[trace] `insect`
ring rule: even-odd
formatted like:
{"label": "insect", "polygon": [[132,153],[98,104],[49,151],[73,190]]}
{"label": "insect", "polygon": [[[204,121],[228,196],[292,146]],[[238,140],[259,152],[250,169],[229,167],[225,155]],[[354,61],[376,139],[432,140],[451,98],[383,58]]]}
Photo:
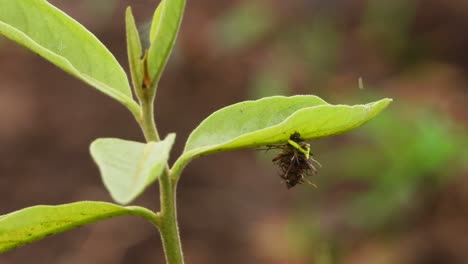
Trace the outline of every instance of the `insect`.
{"label": "insect", "polygon": [[314,184],[307,180],[307,178],[318,173],[315,164],[321,167],[320,163],[314,159],[310,153],[310,145],[302,139],[299,133],[295,132],[290,137],[287,144],[267,146],[267,150],[272,149],[281,149],[281,152],[271,161],[280,168],[280,177],[285,181],[288,190],[298,184],[301,184],[307,181],[308,182],[315,186]]}

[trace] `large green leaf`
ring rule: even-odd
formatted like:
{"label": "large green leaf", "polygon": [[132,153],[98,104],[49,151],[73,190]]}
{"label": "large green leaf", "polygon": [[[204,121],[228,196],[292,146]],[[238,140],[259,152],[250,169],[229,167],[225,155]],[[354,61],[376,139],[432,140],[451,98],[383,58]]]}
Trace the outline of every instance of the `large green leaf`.
{"label": "large green leaf", "polygon": [[124,207],[110,203],[100,202],[83,201],[81,202],[55,206],[47,206],[41,205],[27,208],[1,216],[0,217],[0,253],[34,241],[39,240],[48,236],[78,227],[104,219],[110,218],[123,215],[139,215],[145,217],[155,224],[155,214],[144,208],[135,206],[129,207]]}
{"label": "large green leaf", "polygon": [[174,166],[177,171],[195,157],[209,153],[281,143],[285,143],[294,132],[298,132],[303,139],[312,139],[339,134],[358,127],[371,119],[384,109],[392,100],[386,99],[363,105],[350,106],[346,105],[331,105],[316,96],[298,96],[288,97],[276,96],[264,98],[256,101],[248,101],[239,103],[226,107],[215,112],[204,120],[190,135],[185,147],[184,153]]}
{"label": "large green leaf", "polygon": [[57,66],[127,106],[134,114],[138,114],[139,108],[132,98],[131,92],[125,72],[114,57],[96,37],[80,24],[44,0],[0,0],[0,34],[1,34],[38,54]]}
{"label": "large green leaf", "polygon": [[175,42],[183,16],[185,4],[185,0],[162,0],[155,12],[153,18],[150,35],[150,46],[148,56],[148,68],[153,84],[158,81],[166,64]]}
{"label": "large green leaf", "polygon": [[93,158],[99,167],[103,181],[108,190],[115,201],[121,204],[127,204],[134,200],[145,188],[156,180],[163,172],[166,167],[169,155],[171,149],[175,138],[175,134],[169,134],[163,141],[157,142],[142,143],[110,138],[97,139],[91,145],[90,150]]}

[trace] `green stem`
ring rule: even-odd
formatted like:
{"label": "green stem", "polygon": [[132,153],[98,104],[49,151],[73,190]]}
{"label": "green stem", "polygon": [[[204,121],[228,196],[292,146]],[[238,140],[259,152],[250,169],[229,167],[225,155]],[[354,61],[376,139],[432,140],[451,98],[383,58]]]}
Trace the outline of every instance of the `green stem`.
{"label": "green stem", "polygon": [[[160,187],[160,211],[157,216],[157,226],[159,229],[164,250],[167,264],[183,264],[184,262],[180,238],[177,221],[176,204],[176,182],[171,180],[171,171],[167,168],[166,170],[159,179]],[[153,96],[145,96],[144,100],[141,101],[142,115],[140,123],[145,137],[147,141],[159,141],[160,139],[156,127],[154,119]]]}
{"label": "green stem", "polygon": [[171,180],[176,183],[177,183],[183,170],[191,160],[195,158],[197,156],[191,155],[193,153],[187,152],[183,154],[176,160],[171,169]]}
{"label": "green stem", "polygon": [[147,219],[150,222],[157,227],[159,227],[160,224],[159,215],[158,215],[152,211],[146,208],[138,206],[128,206],[125,208],[131,210],[134,214],[142,217]]}
{"label": "green stem", "polygon": [[159,178],[160,186],[161,203],[160,218],[160,223],[159,228],[166,258],[166,264],[182,264],[184,263],[182,250],[177,221],[176,202],[176,186],[173,181],[171,181],[169,173],[165,173]]}
{"label": "green stem", "polygon": [[145,138],[147,142],[152,141],[160,141],[160,138],[156,128],[154,116],[154,113],[153,98],[147,95],[145,99],[141,101],[142,115],[140,124],[142,128]]}

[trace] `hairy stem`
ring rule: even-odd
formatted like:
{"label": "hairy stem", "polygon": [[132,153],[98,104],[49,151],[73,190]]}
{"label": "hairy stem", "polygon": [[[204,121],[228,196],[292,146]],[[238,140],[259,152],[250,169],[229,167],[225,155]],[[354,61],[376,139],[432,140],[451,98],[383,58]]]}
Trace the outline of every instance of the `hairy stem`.
{"label": "hairy stem", "polygon": [[160,188],[161,202],[160,219],[161,219],[159,228],[164,248],[166,260],[167,264],[182,264],[184,263],[177,221],[176,202],[176,185],[171,181],[169,173],[164,173],[160,179]]}
{"label": "hairy stem", "polygon": [[160,138],[158,132],[156,128],[154,116],[154,112],[153,99],[155,98],[147,95],[141,101],[142,115],[140,124],[142,128],[145,138],[147,142],[152,141],[160,141]]}
{"label": "hairy stem", "polygon": [[[159,179],[160,189],[160,211],[158,215],[157,221],[162,241],[167,264],[184,264],[182,249],[177,221],[176,202],[176,182],[172,181],[171,171],[167,168],[166,170]],[[156,127],[154,119],[153,96],[148,95],[141,99],[142,115],[140,124],[147,141],[159,141],[160,139]]]}

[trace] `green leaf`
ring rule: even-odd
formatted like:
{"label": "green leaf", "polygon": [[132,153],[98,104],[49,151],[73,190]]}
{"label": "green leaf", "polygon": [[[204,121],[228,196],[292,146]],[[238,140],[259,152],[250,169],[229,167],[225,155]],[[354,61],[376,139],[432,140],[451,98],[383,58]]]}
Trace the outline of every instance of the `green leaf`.
{"label": "green leaf", "polygon": [[153,84],[157,83],[166,64],[175,42],[179,30],[183,15],[185,4],[185,0],[162,0],[155,12],[153,18],[150,35],[150,46],[148,56],[148,70]]}
{"label": "green leaf", "polygon": [[302,139],[311,139],[339,134],[358,127],[371,119],[386,107],[393,100],[385,99],[369,104],[352,106],[342,105],[331,105],[316,96],[299,96],[287,97],[277,96],[264,98],[256,101],[248,101],[235,104],[224,108],[217,111],[204,120],[191,134],[186,144],[184,155],[195,156],[215,152],[273,144],[286,142],[294,132],[300,132]]}
{"label": "green leaf", "polygon": [[156,37],[156,33],[157,33],[161,17],[161,13],[165,5],[165,0],[162,0],[156,9],[154,14],[153,17],[150,32],[150,42],[152,43]]}
{"label": "green leaf", "polygon": [[144,208],[135,206],[129,207],[124,207],[110,203],[100,202],[83,201],[75,203],[53,206],[45,206],[43,205],[30,207],[4,215],[0,216],[0,253],[4,252],[17,247],[46,237],[55,234],[72,229],[101,220],[123,215],[140,215],[155,223],[155,214]]}
{"label": "green leaf", "polygon": [[142,54],[142,50],[141,43],[139,35],[133,15],[130,6],[126,10],[126,15],[125,19],[126,25],[126,34],[128,59],[134,88],[135,88],[135,91],[139,91],[138,87],[141,86],[143,79],[143,65],[141,60]]}
{"label": "green leaf", "polygon": [[103,181],[108,190],[115,201],[121,204],[127,204],[134,200],[143,190],[157,179],[163,172],[166,167],[170,151],[175,139],[175,134],[169,134],[163,141],[157,142],[150,142],[146,144],[132,141],[110,138],[97,139],[91,145],[90,150],[93,158],[99,167]]}
{"label": "green leaf", "polygon": [[125,72],[114,57],[98,39],[84,27],[64,13],[44,0],[24,0],[18,1],[0,0],[0,33],[10,39],[38,54],[62,69],[122,103],[136,115],[139,111],[139,106],[134,102]]}

